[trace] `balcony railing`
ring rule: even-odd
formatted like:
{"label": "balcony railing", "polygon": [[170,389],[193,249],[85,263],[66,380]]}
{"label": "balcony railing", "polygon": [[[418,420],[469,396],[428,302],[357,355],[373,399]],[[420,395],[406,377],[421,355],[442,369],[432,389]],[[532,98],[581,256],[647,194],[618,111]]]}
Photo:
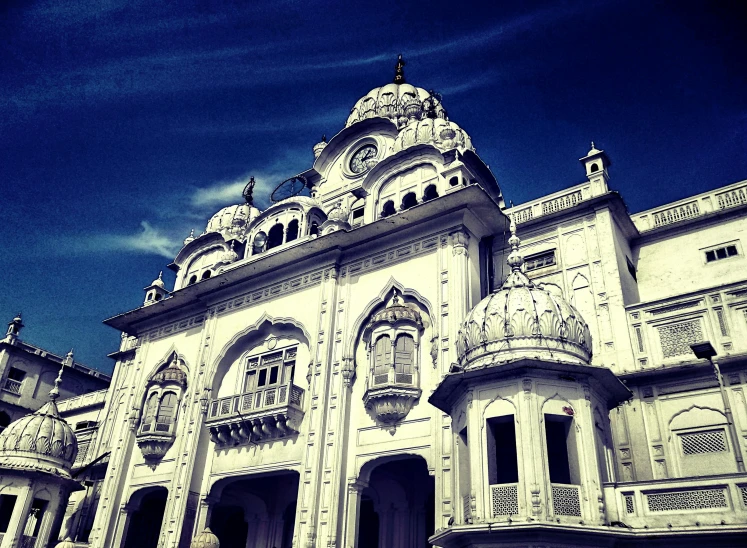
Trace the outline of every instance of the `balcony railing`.
{"label": "balcony railing", "polygon": [[291,383],[266,387],[255,391],[211,401],[209,419],[222,417],[238,413],[244,413],[264,410],[275,406],[290,405],[301,406],[304,391]]}
{"label": "balcony railing", "polygon": [[605,491],[609,503],[612,495],[615,499],[619,520],[633,527],[646,526],[653,528],[673,525],[720,524],[726,518],[732,524],[736,516],[738,523],[747,523],[747,476],[744,473],[695,478],[673,479],[624,484],[606,484]]}
{"label": "balcony railing", "polygon": [[636,214],[632,216],[633,222],[640,232],[643,232],[695,218],[708,214],[747,204],[747,185],[744,181],[710,192],[704,193]]}
{"label": "balcony railing", "polygon": [[507,517],[519,514],[518,489],[518,483],[506,484],[490,485],[491,501],[491,513],[494,518],[503,517]]}
{"label": "balcony railing", "polygon": [[283,436],[298,431],[303,414],[303,404],[304,390],[290,382],[284,384],[265,387],[249,392],[211,401],[206,425],[210,430],[212,440],[218,445],[238,444],[248,441]]}
{"label": "balcony railing", "polygon": [[506,214],[513,214],[516,223],[519,224],[566,209],[571,208],[583,201],[588,200],[595,196],[600,195],[608,191],[606,184],[601,185],[589,183],[584,183],[547,196],[540,200],[526,204],[522,204],[505,210]]}
{"label": "balcony railing", "polygon": [[582,517],[581,506],[581,502],[580,487],[577,485],[561,484],[551,484],[553,514],[558,516]]}
{"label": "balcony railing", "polygon": [[22,381],[20,381],[8,378],[5,382],[3,389],[8,392],[18,395],[20,395],[21,391]]}

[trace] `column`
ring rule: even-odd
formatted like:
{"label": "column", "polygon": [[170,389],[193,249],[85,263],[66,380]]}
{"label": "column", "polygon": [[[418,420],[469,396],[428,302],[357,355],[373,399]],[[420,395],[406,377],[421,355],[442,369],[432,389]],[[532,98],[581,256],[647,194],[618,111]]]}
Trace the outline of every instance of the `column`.
{"label": "column", "polygon": [[209,526],[211,517],[212,511],[217,500],[213,497],[206,496],[201,499],[197,512],[197,515],[195,521],[195,528],[193,537],[205,530],[205,528]]}
{"label": "column", "polygon": [[[30,484],[17,493],[17,497],[8,528],[4,536],[2,544],[2,548],[11,548],[17,546],[20,538],[23,533],[26,522],[33,500],[33,494],[32,485]],[[4,494],[14,494],[9,492]]]}
{"label": "column", "polygon": [[112,546],[123,546],[127,535],[127,531],[133,514],[136,509],[127,504],[120,507],[113,539]]}
{"label": "column", "polygon": [[345,540],[346,538],[345,548],[358,548],[358,528],[360,520],[360,510],[363,491],[369,484],[360,480],[355,480],[348,483],[348,496],[346,512],[346,527]]}

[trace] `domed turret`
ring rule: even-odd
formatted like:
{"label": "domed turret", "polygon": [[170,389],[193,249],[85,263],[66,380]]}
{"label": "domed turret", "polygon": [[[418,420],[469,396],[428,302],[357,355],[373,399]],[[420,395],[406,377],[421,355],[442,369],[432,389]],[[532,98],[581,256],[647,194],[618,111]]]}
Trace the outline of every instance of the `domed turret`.
{"label": "domed turret", "polygon": [[59,396],[59,385],[61,381],[62,369],[61,368],[50,395],[50,400],[38,410],[13,422],[0,433],[0,460],[4,467],[32,472],[42,472],[70,479],[70,470],[76,458],[78,450],[77,441],[72,429],[65,420],[60,417],[55,401]]}
{"label": "domed turret", "polygon": [[76,548],[76,544],[75,543],[70,537],[71,536],[67,536],[64,540],[55,545],[55,548]]}
{"label": "domed turret", "polygon": [[536,285],[521,271],[523,259],[519,251],[520,240],[516,234],[515,224],[512,219],[510,244],[512,249],[507,261],[512,270],[501,288],[481,301],[469,312],[459,331],[456,344],[460,365],[468,368],[490,361],[507,361],[521,357],[538,357],[553,361],[562,360],[588,366],[591,358],[591,336],[588,326],[576,309],[563,299]]}
{"label": "domed turret", "polygon": [[187,382],[187,374],[178,365],[178,364],[175,358],[166,368],[156,373],[150,380],[150,384],[163,384],[171,382],[186,386]]}

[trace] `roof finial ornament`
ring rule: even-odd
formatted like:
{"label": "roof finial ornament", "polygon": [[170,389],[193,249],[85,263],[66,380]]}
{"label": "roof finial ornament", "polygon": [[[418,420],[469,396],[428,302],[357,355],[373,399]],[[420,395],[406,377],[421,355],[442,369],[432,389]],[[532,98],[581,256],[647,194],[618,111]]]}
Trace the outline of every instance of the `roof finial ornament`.
{"label": "roof finial ornament", "polygon": [[520,272],[524,261],[523,257],[519,250],[519,248],[521,241],[516,232],[516,225],[514,213],[512,211],[510,219],[510,229],[511,235],[508,242],[512,249],[512,250],[507,259],[507,261],[513,272]]}
{"label": "roof finial ornament", "polygon": [[65,358],[62,362],[58,375],[54,382],[54,387],[50,390],[49,395],[51,401],[55,401],[60,395],[59,386],[62,382],[63,371],[66,365],[72,366],[73,362],[73,348],[67,354]]}
{"label": "roof finial ornament", "polygon": [[402,54],[399,54],[395,70],[394,84],[404,84],[405,82],[404,70],[403,69],[406,64],[402,57]]}
{"label": "roof finial ornament", "polygon": [[254,176],[251,176],[249,181],[243,190],[242,194],[246,202],[249,206],[253,206],[253,190],[256,183],[255,182]]}

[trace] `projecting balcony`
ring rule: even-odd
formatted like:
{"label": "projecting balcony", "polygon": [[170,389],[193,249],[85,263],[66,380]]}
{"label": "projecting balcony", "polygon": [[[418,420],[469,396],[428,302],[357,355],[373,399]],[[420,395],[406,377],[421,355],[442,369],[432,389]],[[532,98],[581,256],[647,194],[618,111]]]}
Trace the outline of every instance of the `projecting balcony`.
{"label": "projecting balcony", "polygon": [[695,478],[657,480],[631,483],[605,484],[605,497],[607,501],[608,512],[615,507],[619,515],[609,521],[620,521],[631,527],[666,528],[670,527],[695,526],[706,527],[710,525],[718,527],[747,523],[747,475],[741,473]]}
{"label": "projecting balcony", "polygon": [[254,391],[214,400],[210,402],[206,426],[210,429],[211,440],[219,446],[236,445],[251,441],[264,440],[291,435],[298,432],[303,415],[303,404],[304,390],[290,382],[285,384],[259,388]]}

